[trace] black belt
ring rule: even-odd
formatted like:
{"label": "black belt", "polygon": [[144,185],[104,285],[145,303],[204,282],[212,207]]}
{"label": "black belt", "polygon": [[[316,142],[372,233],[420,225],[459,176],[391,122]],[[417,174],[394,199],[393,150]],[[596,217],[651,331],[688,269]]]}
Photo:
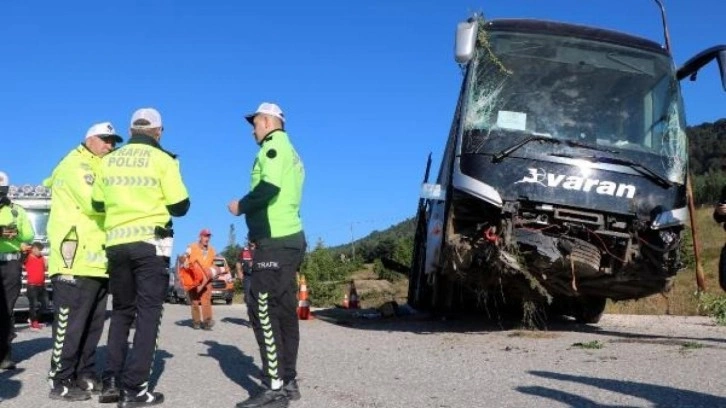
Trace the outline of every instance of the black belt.
{"label": "black belt", "polygon": [[16,252],[14,253],[0,253],[0,261],[5,261],[5,262],[9,261],[20,260],[21,256],[21,254]]}

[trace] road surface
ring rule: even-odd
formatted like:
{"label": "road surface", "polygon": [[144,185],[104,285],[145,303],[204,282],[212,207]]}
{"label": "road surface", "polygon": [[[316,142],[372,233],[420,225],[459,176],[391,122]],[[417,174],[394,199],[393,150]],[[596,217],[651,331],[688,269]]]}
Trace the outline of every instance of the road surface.
{"label": "road surface", "polygon": [[[726,407],[726,330],[701,317],[605,315],[599,325],[587,326],[561,322],[551,323],[547,331],[525,331],[506,328],[477,319],[435,320],[419,315],[386,319],[355,318],[350,311],[321,310],[316,319],[301,322],[302,337],[299,362],[301,400],[291,403],[291,407],[684,407]],[[157,391],[165,393],[167,407],[232,407],[256,390],[260,371],[257,347],[243,305],[214,305],[217,323],[212,332],[191,329],[188,305],[165,305],[161,340],[151,379]],[[58,407],[66,404],[49,400],[46,380],[51,348],[50,329],[34,332],[21,325],[14,348],[19,370],[0,372],[0,407]],[[73,408],[103,406],[94,400],[73,404]],[[99,358],[105,358],[105,334],[99,347]]]}

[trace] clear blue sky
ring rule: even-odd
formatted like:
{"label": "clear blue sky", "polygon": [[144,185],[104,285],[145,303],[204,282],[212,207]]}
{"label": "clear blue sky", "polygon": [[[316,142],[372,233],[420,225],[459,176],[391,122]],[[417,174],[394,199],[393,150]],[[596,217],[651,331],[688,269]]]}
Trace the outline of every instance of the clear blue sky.
{"label": "clear blue sky", "polygon": [[[230,223],[236,225],[238,242],[247,235],[244,220],[228,214],[226,204],[248,192],[250,167],[257,149],[243,116],[263,101],[277,102],[287,114],[289,135],[304,160],[307,174],[302,214],[310,245],[320,238],[328,245],[341,244],[396,223],[414,214],[426,156],[432,151],[436,170],[453,111],[462,75],[453,60],[454,26],[475,11],[483,11],[486,18],[532,17],[595,25],[641,35],[662,43],[660,16],[653,0],[540,0],[474,1],[451,0],[393,1],[216,1],[166,0],[162,1],[4,1],[0,7],[0,77],[1,170],[7,171],[13,183],[39,183],[65,154],[78,143],[91,123],[110,120],[126,137],[130,115],[137,107],[152,106],[160,109],[166,126],[162,146],[179,154],[192,205],[189,215],[176,221],[176,253],[205,226],[215,233],[212,242],[219,250],[226,245]],[[726,0],[666,0],[674,56],[679,65],[698,51],[726,41],[723,19],[726,15]],[[726,99],[714,65],[701,72],[698,83],[683,83],[689,125],[710,122],[726,116]]]}

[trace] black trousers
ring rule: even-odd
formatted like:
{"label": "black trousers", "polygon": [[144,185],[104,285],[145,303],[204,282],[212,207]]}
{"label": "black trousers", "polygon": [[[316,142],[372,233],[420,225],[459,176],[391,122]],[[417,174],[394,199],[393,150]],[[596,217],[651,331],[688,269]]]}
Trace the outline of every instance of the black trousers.
{"label": "black trousers", "polygon": [[97,375],[95,363],[97,347],[103,331],[108,294],[108,278],[87,277],[70,275],[54,275],[51,279],[54,294],[53,345],[50,368],[48,376],[50,380],[65,382],[81,377]]}
{"label": "black trousers", "polygon": [[0,361],[9,356],[11,349],[11,343],[14,336],[14,319],[13,310],[20,293],[21,287],[21,282],[22,268],[19,260],[14,260],[10,261],[0,261]]}
{"label": "black trousers", "polygon": [[[129,391],[139,392],[147,389],[155,352],[165,297],[168,289],[169,279],[167,272],[167,258],[157,256],[155,246],[144,241],[107,247],[106,252],[109,263],[110,287],[113,308],[108,336],[107,359],[104,377],[117,377],[120,381],[120,386]],[[135,331],[131,353],[127,362],[129,332],[135,318]]]}
{"label": "black trousers", "polygon": [[249,316],[258,344],[263,365],[263,385],[269,388],[278,389],[285,382],[295,379],[297,375],[296,367],[299,343],[299,323],[296,311],[297,307],[297,289],[296,274],[302,262],[306,246],[304,234],[302,232],[287,237],[259,240],[253,258],[253,271],[250,277],[250,299],[247,303]]}
{"label": "black trousers", "polygon": [[45,285],[27,285],[27,295],[29,302],[29,317],[31,321],[38,321],[40,317],[38,313],[38,306],[40,306],[40,312],[47,310],[48,302],[48,298],[47,291]]}

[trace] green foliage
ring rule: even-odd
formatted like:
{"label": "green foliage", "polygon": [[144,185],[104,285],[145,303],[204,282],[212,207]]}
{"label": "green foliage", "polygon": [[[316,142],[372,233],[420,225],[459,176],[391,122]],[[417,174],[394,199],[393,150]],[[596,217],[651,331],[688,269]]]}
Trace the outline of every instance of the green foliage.
{"label": "green foliage", "polygon": [[726,326],[726,295],[715,295],[707,293],[701,296],[699,300],[699,311],[700,311],[713,318],[718,325]]}
{"label": "green foliage", "polygon": [[353,271],[360,269],[362,267],[362,263],[336,256],[334,252],[325,248],[323,242],[319,240],[313,250],[307,254],[301,268],[301,273],[305,276],[308,286],[309,294],[312,305],[317,306],[329,306],[340,303],[342,297],[341,286],[349,278]]}
{"label": "green foliage", "polygon": [[722,189],[726,184],[726,172],[719,170],[714,170],[701,175],[693,175],[693,185],[694,203],[699,204],[711,205],[718,202],[720,198]]}
{"label": "green foliage", "polygon": [[[352,244],[341,245],[328,249],[338,257],[341,253],[348,257],[352,255],[354,244],[355,248],[356,258],[365,263],[371,263],[378,258],[383,258],[390,259],[409,266],[411,257],[415,227],[415,216],[392,226],[384,231],[374,231],[367,236],[356,241]],[[398,243],[402,239],[404,243]],[[410,242],[409,246],[404,242]]]}
{"label": "green foliage", "polygon": [[711,172],[722,171],[726,171],[726,137],[726,119],[721,119],[713,123],[705,123],[695,126],[688,127],[687,132],[689,139],[689,147],[690,169],[694,175],[702,175]]}
{"label": "green foliage", "polygon": [[376,259],[373,264],[373,270],[379,280],[380,279],[387,280],[393,282],[403,278],[405,275],[399,272],[390,269],[386,267],[380,259]]}
{"label": "green foliage", "polygon": [[690,270],[694,269],[696,266],[694,253],[693,248],[693,241],[692,228],[686,227],[682,233],[682,243],[680,250],[680,254],[681,260],[685,269]]}
{"label": "green foliage", "polygon": [[594,341],[586,342],[580,342],[574,343],[573,342],[572,347],[585,349],[602,349],[604,346],[604,344],[597,340],[592,340]]}
{"label": "green foliage", "polygon": [[227,261],[232,273],[235,274],[235,266],[240,254],[242,247],[236,244],[232,245],[229,245],[225,247],[219,255],[223,256]]}
{"label": "green foliage", "polygon": [[710,205],[716,203],[719,199],[722,187],[726,186],[726,119],[722,119],[712,123],[706,123],[686,128],[689,139],[689,162],[690,170],[693,176],[693,183],[694,203],[699,204],[705,204]]}
{"label": "green foliage", "polygon": [[699,343],[694,341],[690,341],[682,344],[682,350],[691,350],[700,349],[704,347],[703,343]]}

